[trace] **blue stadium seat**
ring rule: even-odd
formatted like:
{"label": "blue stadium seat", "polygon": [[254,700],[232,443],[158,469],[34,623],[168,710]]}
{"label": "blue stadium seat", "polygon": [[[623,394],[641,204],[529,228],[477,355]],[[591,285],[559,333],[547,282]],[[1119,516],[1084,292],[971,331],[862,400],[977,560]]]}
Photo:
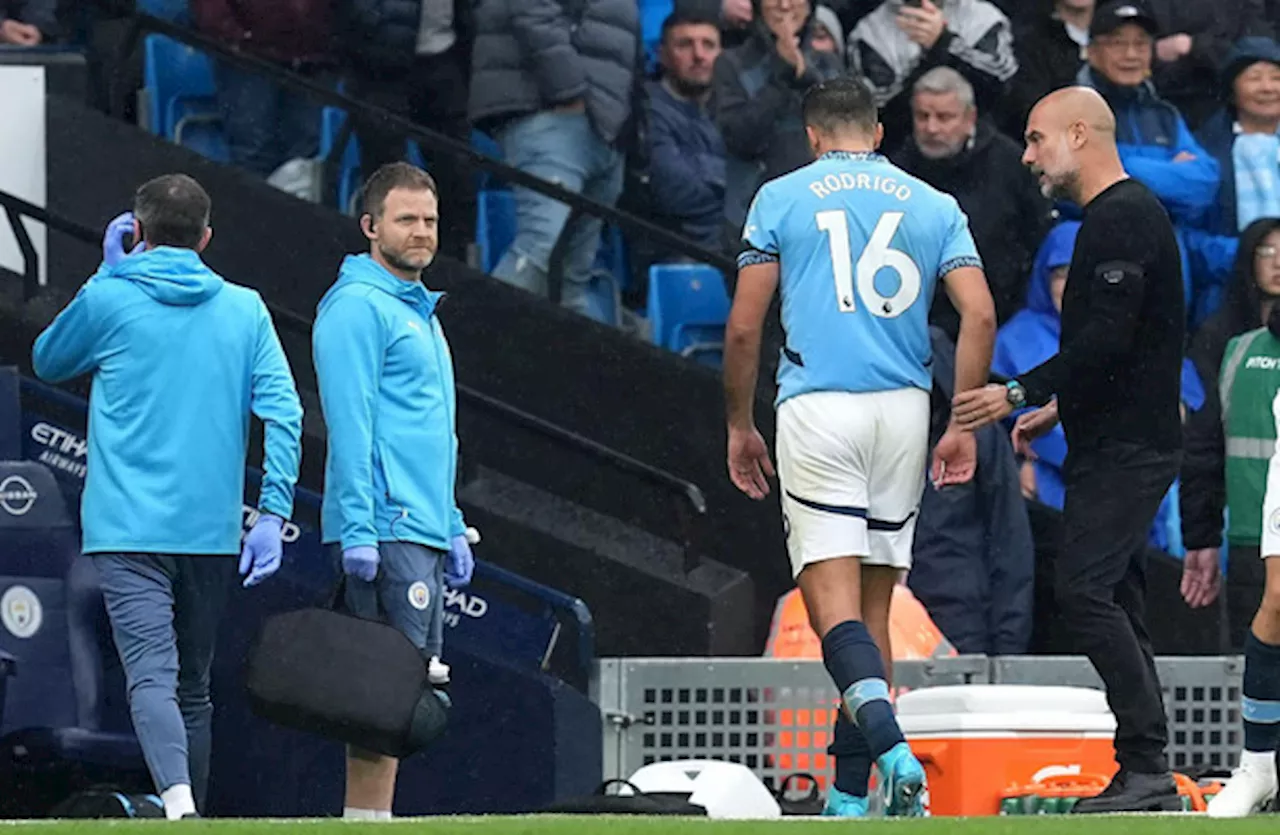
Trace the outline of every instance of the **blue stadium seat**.
{"label": "blue stadium seat", "polygon": [[661,37],[661,27],[663,22],[674,10],[674,0],[639,0],[641,35],[645,50],[646,62],[646,69],[651,73],[657,69],[657,52]]}
{"label": "blue stadium seat", "polygon": [[[480,269],[490,275],[514,240],[516,229],[516,213],[513,193],[510,189],[490,188],[478,192],[476,235]],[[598,254],[590,290],[590,304],[593,318],[615,326],[621,323],[621,286],[614,274],[614,262],[609,258]],[[619,250],[621,237],[617,235]]]}
{"label": "blue stadium seat", "polygon": [[[354,198],[360,187],[360,151],[356,135],[353,131],[349,136],[340,160],[338,179],[337,209],[348,214],[352,211]],[[330,159],[335,150],[335,146],[346,118],[345,112],[335,107],[325,107],[322,111],[319,150],[319,154],[322,159]]]}
{"label": "blue stadium seat", "polygon": [[625,291],[631,285],[631,272],[626,242],[622,232],[618,227],[607,224],[602,229],[600,245],[596,258],[595,268],[609,273],[620,292]]}
{"label": "blue stadium seat", "polygon": [[479,192],[477,202],[477,219],[476,232],[480,269],[490,275],[514,238],[516,222],[514,197],[510,189],[489,188]]}
{"label": "blue stadium seat", "polygon": [[[338,177],[338,207],[341,212],[354,213],[354,201],[360,189],[363,175],[361,154],[357,135],[351,132],[341,158]],[[335,107],[326,107],[322,109],[319,151],[321,159],[329,159],[334,150],[340,133],[347,117],[344,111]],[[406,141],[405,160],[425,170],[427,166],[418,144],[412,141]],[[337,92],[345,92],[340,84]]]}
{"label": "blue stadium seat", "polygon": [[138,12],[151,15],[181,25],[189,25],[191,21],[189,14],[189,0],[137,0],[136,7]]}
{"label": "blue stadium seat", "polygon": [[220,125],[221,118],[219,114],[212,61],[205,54],[163,35],[151,34],[144,39],[144,90],[148,101],[146,111],[149,131],[184,145],[188,132],[196,130],[198,126]]}
{"label": "blue stadium seat", "polygon": [[[472,148],[494,159],[502,160],[504,156],[501,147],[494,138],[478,130],[472,129],[470,140]],[[477,168],[475,175],[475,187],[478,192],[490,188],[502,188],[502,184],[494,182],[486,171]]]}
{"label": "blue stadium seat", "polygon": [[16,659],[17,675],[8,683],[0,732],[42,729],[48,748],[63,759],[142,769],[141,752],[133,733],[109,730],[100,712],[104,662],[97,634],[105,613],[92,560],[80,555],[79,534],[52,473],[45,465],[28,461],[0,461],[0,505],[7,513],[0,513],[0,644],[0,655],[7,653]]}
{"label": "blue stadium seat", "polygon": [[76,725],[77,715],[69,640],[67,576],[79,553],[78,533],[51,471],[45,466],[34,462],[0,461],[0,505],[8,512],[0,513],[0,624],[0,649],[17,658],[18,674],[8,686],[3,732],[23,727],[59,727]]}
{"label": "blue stadium seat", "polygon": [[189,117],[182,124],[177,143],[198,153],[202,156],[216,162],[227,164],[231,162],[228,142],[219,117],[196,119]]}
{"label": "blue stadium seat", "polygon": [[656,344],[687,357],[695,357],[705,364],[719,366],[723,350],[723,333],[730,306],[730,302],[722,274],[712,267],[696,264],[656,264],[650,267],[648,291],[648,312],[652,328],[652,338]]}

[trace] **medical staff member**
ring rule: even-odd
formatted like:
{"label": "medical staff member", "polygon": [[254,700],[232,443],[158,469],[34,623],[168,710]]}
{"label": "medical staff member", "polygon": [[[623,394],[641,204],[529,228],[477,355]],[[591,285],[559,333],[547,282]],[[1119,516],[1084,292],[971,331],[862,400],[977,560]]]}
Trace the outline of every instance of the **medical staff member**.
{"label": "medical staff member", "polygon": [[[81,512],[83,552],[95,560],[115,642],[126,676],[133,725],[168,819],[197,817],[206,795],[211,743],[210,671],[220,616],[238,570],[250,587],[276,572],[282,559],[282,526],[291,515],[299,466],[302,410],[290,369],[264,302],[255,291],[227,282],[205,265],[200,256],[211,240],[211,199],[195,179],[176,173],[150,180],[136,192],[133,211],[112,221],[104,241],[105,262],[33,344],[35,375],[52,384],[91,374],[87,469]],[[251,413],[265,423],[264,471],[255,523],[242,544],[245,466]],[[121,239],[130,233],[140,243],[126,256]]]}
{"label": "medical staff member", "polygon": [[[370,243],[370,253],[346,257],[336,282],[321,300],[313,333],[313,351],[328,441],[322,520],[323,541],[338,550],[346,577],[345,602],[352,614],[376,620],[380,611],[421,650],[433,684],[448,682],[448,668],[440,661],[443,639],[443,594],[445,587],[460,588],[469,584],[474,565],[465,525],[454,495],[457,459],[455,387],[451,354],[436,312],[444,294],[426,289],[421,273],[433,261],[439,245],[438,191],[430,174],[403,162],[381,166],[365,184],[361,228]],[[353,747],[348,750],[345,817],[359,819],[391,818],[398,760]]]}

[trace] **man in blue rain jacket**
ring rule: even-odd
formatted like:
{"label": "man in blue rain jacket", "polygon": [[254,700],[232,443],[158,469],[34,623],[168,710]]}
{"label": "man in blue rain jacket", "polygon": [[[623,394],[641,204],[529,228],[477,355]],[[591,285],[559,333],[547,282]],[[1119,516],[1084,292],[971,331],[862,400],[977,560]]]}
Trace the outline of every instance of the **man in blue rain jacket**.
{"label": "man in blue rain jacket", "polygon": [[[469,584],[474,562],[454,494],[457,464],[454,379],[451,353],[435,311],[443,294],[426,290],[420,275],[437,253],[439,216],[436,184],[427,173],[403,162],[380,167],[365,185],[361,226],[372,247],[370,253],[345,258],[337,281],[321,300],[313,333],[313,351],[328,439],[322,519],[323,541],[337,549],[346,578],[345,601],[352,614],[373,619],[381,613],[422,652],[434,685],[448,681],[448,668],[442,661],[444,590]],[[398,761],[353,747],[348,751],[345,818],[364,819],[390,818]]]}
{"label": "man in blue rain jacket", "polygon": [[[35,374],[53,384],[91,373],[87,469],[82,505],[82,551],[95,559],[115,642],[125,670],[132,721],[151,775],[170,819],[197,816],[206,792],[211,744],[210,672],[219,618],[238,568],[250,587],[276,572],[282,559],[282,523],[291,516],[300,459],[302,410],[290,369],[265,305],[256,291],[226,282],[199,257],[211,238],[209,197],[196,181],[184,175],[165,175],[145,184],[136,192],[134,210],[113,221],[106,234],[103,265],[37,339],[32,353]],[[265,461],[256,522],[242,544],[245,466],[251,413],[265,424]],[[125,234],[141,241],[129,255],[122,251]]]}

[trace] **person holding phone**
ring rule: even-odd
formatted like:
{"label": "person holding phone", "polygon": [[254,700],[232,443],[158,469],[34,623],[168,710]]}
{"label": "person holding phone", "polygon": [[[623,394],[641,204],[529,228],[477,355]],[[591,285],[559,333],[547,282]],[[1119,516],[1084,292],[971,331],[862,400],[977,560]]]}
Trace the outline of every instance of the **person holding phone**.
{"label": "person holding phone", "polygon": [[908,138],[911,128],[910,92],[917,80],[934,67],[949,66],[961,72],[974,87],[979,111],[997,112],[1006,88],[1018,69],[1010,21],[995,5],[985,0],[887,0],[873,12],[861,20],[849,35],[848,62],[853,73],[864,77],[872,90],[884,124],[886,147],[895,148]]}
{"label": "person holding phone", "polygon": [[[282,564],[282,525],[291,516],[300,461],[302,410],[293,377],[266,306],[256,291],[227,282],[200,258],[212,236],[209,196],[196,180],[177,173],[156,178],[137,190],[133,211],[111,222],[104,243],[105,262],[35,341],[31,359],[36,376],[52,384],[91,375],[87,468],[81,511],[82,550],[96,565],[113,636],[124,669],[133,724],[146,762],[169,819],[197,817],[204,806],[212,744],[210,674],[220,616],[238,572],[251,587],[273,575]],[[256,520],[242,544],[246,457],[251,414],[264,422],[265,453]]]}

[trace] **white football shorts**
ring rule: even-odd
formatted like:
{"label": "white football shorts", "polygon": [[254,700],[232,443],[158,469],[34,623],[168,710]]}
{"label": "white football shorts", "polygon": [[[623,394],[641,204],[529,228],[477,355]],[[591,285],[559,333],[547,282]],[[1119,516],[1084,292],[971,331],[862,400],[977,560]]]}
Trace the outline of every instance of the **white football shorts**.
{"label": "white football shorts", "polygon": [[859,557],[864,564],[910,569],[917,514],[926,480],[930,410],[930,394],[918,388],[871,392],[813,392],[786,399],[777,409],[776,450],[784,529],[794,577],[811,563],[842,557]]}

